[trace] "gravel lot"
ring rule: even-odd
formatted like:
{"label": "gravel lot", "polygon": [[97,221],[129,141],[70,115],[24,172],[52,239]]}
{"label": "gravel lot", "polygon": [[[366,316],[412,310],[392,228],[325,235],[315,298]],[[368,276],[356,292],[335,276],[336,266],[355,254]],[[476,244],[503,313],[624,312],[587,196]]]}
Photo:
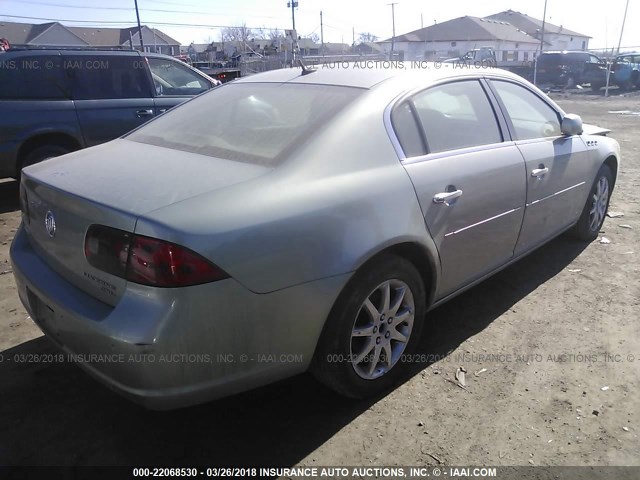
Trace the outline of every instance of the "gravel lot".
{"label": "gravel lot", "polygon": [[[28,317],[17,296],[7,252],[19,221],[16,181],[0,182],[0,465],[259,465],[500,465],[640,465],[640,328],[639,324],[640,280],[640,115],[607,113],[611,111],[640,112],[639,94],[606,98],[581,91],[553,96],[566,111],[582,115],[584,121],[611,128],[623,151],[623,163],[610,210],[624,212],[624,217],[606,219],[602,233],[611,243],[579,244],[563,236],[475,288],[433,312],[420,352],[426,357],[406,383],[377,401],[353,402],[337,397],[306,374],[268,387],[198,407],[165,413],[148,412],[110,392],[71,363],[28,362],[30,354],[57,353]],[[466,368],[467,391],[450,382],[458,366]]]}

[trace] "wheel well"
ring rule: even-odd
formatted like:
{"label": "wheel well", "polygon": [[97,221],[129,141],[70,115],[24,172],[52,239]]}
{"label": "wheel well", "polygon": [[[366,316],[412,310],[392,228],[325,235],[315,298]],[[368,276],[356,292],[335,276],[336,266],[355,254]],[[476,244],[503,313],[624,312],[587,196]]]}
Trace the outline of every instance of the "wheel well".
{"label": "wheel well", "polygon": [[35,149],[45,145],[54,145],[66,148],[70,151],[74,151],[80,149],[80,145],[76,139],[69,135],[60,133],[47,133],[31,137],[22,144],[19,150],[17,158],[17,167],[19,169],[27,155]]}
{"label": "wheel well", "polygon": [[416,243],[407,242],[407,243],[396,244],[381,251],[365,262],[367,264],[380,256],[386,254],[394,254],[404,258],[413,264],[417,269],[423,281],[425,288],[427,307],[433,302],[433,294],[435,293],[436,279],[435,275],[436,267],[432,258],[426,251],[424,247]]}
{"label": "wheel well", "polygon": [[615,184],[617,179],[618,169],[618,164],[617,159],[613,156],[609,156],[604,162],[604,164],[608,166],[611,170],[613,175],[613,183],[615,187]]}

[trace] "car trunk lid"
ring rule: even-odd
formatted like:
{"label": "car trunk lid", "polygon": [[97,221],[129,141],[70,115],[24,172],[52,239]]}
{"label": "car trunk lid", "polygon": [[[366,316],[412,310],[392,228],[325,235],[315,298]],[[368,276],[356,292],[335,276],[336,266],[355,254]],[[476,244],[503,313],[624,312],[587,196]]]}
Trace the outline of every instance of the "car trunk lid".
{"label": "car trunk lid", "polygon": [[134,233],[137,219],[140,215],[201,194],[249,180],[270,171],[268,167],[246,164],[122,140],[46,161],[25,169],[23,173],[21,187],[24,226],[34,250],[48,265],[65,279],[87,293],[110,305],[116,304],[126,288],[126,280],[94,268],[85,258],[84,245],[86,232],[92,224],[100,224]]}

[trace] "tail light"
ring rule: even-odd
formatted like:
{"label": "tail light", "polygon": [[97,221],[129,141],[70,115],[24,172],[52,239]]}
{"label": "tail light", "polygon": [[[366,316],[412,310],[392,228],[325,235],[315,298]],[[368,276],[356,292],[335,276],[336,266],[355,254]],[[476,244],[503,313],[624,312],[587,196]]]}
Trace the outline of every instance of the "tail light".
{"label": "tail light", "polygon": [[205,258],[189,249],[173,243],[145,236],[137,235],[121,230],[100,225],[93,225],[88,229],[85,239],[85,256],[90,264],[98,269],[136,283],[158,287],[182,287],[212,282],[230,277],[227,273]]}

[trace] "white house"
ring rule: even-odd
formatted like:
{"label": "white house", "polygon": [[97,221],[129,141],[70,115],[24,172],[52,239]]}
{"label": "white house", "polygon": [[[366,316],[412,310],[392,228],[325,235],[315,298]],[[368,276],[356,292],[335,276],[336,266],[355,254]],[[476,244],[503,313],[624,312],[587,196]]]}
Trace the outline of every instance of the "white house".
{"label": "white house", "polygon": [[[464,16],[427,27],[395,37],[393,46],[394,52],[399,52],[407,60],[440,60],[459,56],[471,50],[483,47],[492,47],[497,53],[499,61],[523,61],[533,59],[532,53],[539,47],[539,41],[525,32],[506,22],[469,16]],[[388,53],[391,48],[391,38],[380,43]]]}
{"label": "white house", "polygon": [[[590,36],[573,31],[560,26],[545,22],[544,29],[544,34],[545,50],[587,50],[590,38]],[[525,14],[511,10],[507,10],[487,17],[486,18],[510,23],[522,31],[539,40],[542,32],[542,21],[531,17]]]}

